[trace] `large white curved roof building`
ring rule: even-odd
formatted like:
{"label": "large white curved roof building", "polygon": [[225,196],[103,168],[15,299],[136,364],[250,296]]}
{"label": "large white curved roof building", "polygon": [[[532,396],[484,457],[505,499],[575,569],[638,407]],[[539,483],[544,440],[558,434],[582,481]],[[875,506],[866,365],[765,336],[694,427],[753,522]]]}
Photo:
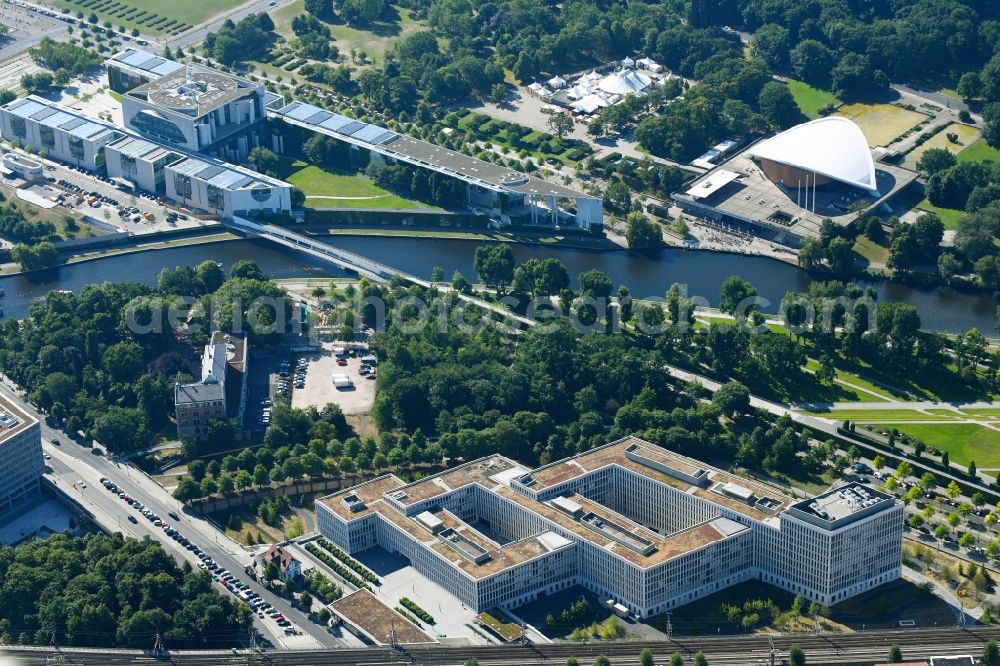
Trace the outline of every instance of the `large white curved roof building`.
{"label": "large white curved roof building", "polygon": [[760,161],[762,169],[770,180],[783,183],[787,188],[802,185],[824,184],[835,181],[859,187],[877,194],[876,174],[873,158],[865,136],[855,123],[845,118],[832,116],[819,119],[793,127],[751,148],[750,154]]}

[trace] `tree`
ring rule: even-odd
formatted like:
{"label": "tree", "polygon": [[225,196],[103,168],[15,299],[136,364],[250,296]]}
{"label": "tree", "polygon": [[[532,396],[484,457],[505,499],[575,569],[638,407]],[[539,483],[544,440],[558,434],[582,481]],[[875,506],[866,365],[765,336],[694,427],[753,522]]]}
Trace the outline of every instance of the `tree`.
{"label": "tree", "polygon": [[707,658],[705,656],[703,652],[699,651],[700,652],[695,653],[693,662],[694,666],[708,666]]}
{"label": "tree", "polygon": [[889,663],[902,663],[902,656],[901,651],[898,645],[893,645],[890,649],[888,654],[887,661]]}
{"label": "tree", "polygon": [[935,527],[934,532],[933,532],[936,539],[940,541],[944,539],[948,535],[949,531],[948,525],[940,524]]}
{"label": "tree", "polygon": [[888,89],[889,79],[883,71],[873,68],[870,59],[865,55],[857,53],[847,53],[830,72],[831,84],[838,97],[843,99],[863,97],[883,92]]}
{"label": "tree", "polygon": [[256,171],[272,176],[276,176],[279,162],[279,158],[274,152],[267,148],[263,147],[254,147],[249,154],[247,160]]}
{"label": "tree", "polygon": [[735,380],[731,380],[719,387],[713,396],[712,402],[726,415],[734,417],[740,414],[749,412],[751,407],[749,390],[744,385]]}
{"label": "tree", "polygon": [[560,139],[564,137],[572,131],[574,127],[574,122],[572,118],[562,113],[553,113],[548,117],[547,125],[551,131],[557,135]]}
{"label": "tree", "polygon": [[953,500],[961,495],[961,490],[955,480],[952,480],[946,488],[946,492],[949,497]]}
{"label": "tree", "polygon": [[719,308],[724,312],[736,316],[738,311],[740,316],[744,316],[757,306],[746,307],[744,302],[757,296],[757,291],[749,282],[738,276],[733,275],[727,278],[722,285]]}
{"label": "tree", "polygon": [[983,118],[983,137],[989,145],[996,147],[1000,147],[1000,102],[995,102],[985,106],[982,114]]}
{"label": "tree", "polygon": [[332,0],[305,0],[305,9],[308,13],[320,18],[328,18],[332,16],[333,10]]}
{"label": "tree", "polygon": [[645,648],[641,650],[639,658],[639,666],[653,666],[655,662],[654,661],[653,654],[649,648]]}
{"label": "tree", "polygon": [[611,666],[611,662],[606,655],[600,655],[593,661],[593,666]]}
{"label": "tree", "polygon": [[988,666],[996,666],[1000,665],[1000,648],[995,640],[990,639],[985,645],[983,651],[982,662]]}
{"label": "tree", "polygon": [[669,666],[684,666],[684,658],[680,653],[675,652],[670,656]]}
{"label": "tree", "polygon": [[788,661],[790,666],[805,666],[807,662],[805,654],[801,648],[796,645],[792,645],[789,650],[789,657]]}
{"label": "tree", "polygon": [[11,259],[20,265],[23,271],[33,271],[52,267],[58,263],[58,252],[51,242],[45,241],[35,245],[17,244],[11,250]]}
{"label": "tree", "polygon": [[367,25],[371,23],[381,15],[385,8],[384,0],[343,0],[339,10],[341,14],[351,25]]}
{"label": "tree", "polygon": [[774,81],[766,84],[758,95],[757,101],[761,112],[771,125],[781,129],[789,127],[801,121],[804,117],[802,113],[790,92],[787,85]]}
{"label": "tree", "polygon": [[790,47],[788,29],[774,23],[770,23],[762,26],[755,32],[751,43],[753,54],[766,62],[771,69],[778,70],[784,69],[788,63]]}
{"label": "tree", "polygon": [[954,154],[944,148],[928,148],[921,156],[916,164],[917,170],[923,173],[929,177],[937,173],[945,170],[955,165],[957,161]]}
{"label": "tree", "polygon": [[813,85],[822,87],[829,82],[830,72],[836,60],[834,53],[825,44],[813,39],[805,39],[800,42],[791,50],[790,57],[793,72],[796,77]]}
{"label": "tree", "polygon": [[299,597],[299,607],[305,612],[310,612],[312,607],[313,599],[311,594],[307,591],[303,591]]}
{"label": "tree", "polygon": [[584,272],[579,275],[578,280],[581,292],[595,299],[606,299],[610,297],[613,286],[611,279],[604,272],[597,269],[593,269]]}
{"label": "tree", "polygon": [[508,243],[497,243],[477,247],[474,258],[474,267],[481,281],[488,285],[494,285],[500,292],[513,278],[515,261],[512,249]]}
{"label": "tree", "polygon": [[658,247],[663,244],[662,233],[658,225],[640,212],[634,211],[626,217],[626,240],[629,248],[636,249]]}

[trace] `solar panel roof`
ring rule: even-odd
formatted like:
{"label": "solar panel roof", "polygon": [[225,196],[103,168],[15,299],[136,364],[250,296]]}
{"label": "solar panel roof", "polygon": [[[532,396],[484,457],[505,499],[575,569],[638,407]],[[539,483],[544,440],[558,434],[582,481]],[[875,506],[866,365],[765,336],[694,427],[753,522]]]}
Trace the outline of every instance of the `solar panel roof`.
{"label": "solar panel roof", "polygon": [[90,122],[86,122],[86,123],[70,131],[70,133],[77,137],[88,138],[96,135],[108,129],[106,126],[96,123]]}
{"label": "solar panel roof", "polygon": [[68,122],[76,118],[70,114],[60,111],[55,111],[54,113],[49,115],[39,122],[44,126],[57,127],[61,127]]}
{"label": "solar panel roof", "polygon": [[320,110],[312,115],[305,119],[305,123],[306,122],[313,124],[320,124],[324,121],[332,117],[334,115],[331,113],[326,111]]}
{"label": "solar panel roof", "polygon": [[226,169],[217,165],[211,165],[196,174],[198,178],[208,181],[224,171]]}
{"label": "solar panel roof", "polygon": [[353,138],[373,144],[379,144],[383,140],[394,133],[384,128],[373,125],[368,125],[351,134]]}
{"label": "solar panel roof", "polygon": [[351,123],[355,122],[354,120],[345,116],[338,114],[332,114],[332,117],[321,123],[320,126],[330,130],[335,131]]}
{"label": "solar panel roof", "polygon": [[250,184],[257,180],[248,176],[243,176],[241,179],[233,183],[228,186],[232,189],[239,189],[245,187]]}
{"label": "solar panel roof", "polygon": [[347,124],[335,130],[340,133],[345,135],[352,136],[353,134],[366,126],[366,124],[358,121],[352,121]]}
{"label": "solar panel roof", "polygon": [[55,114],[59,112],[56,109],[49,107],[35,113],[30,117],[35,120],[42,120]]}
{"label": "solar panel roof", "polygon": [[78,117],[75,117],[59,127],[62,129],[68,131],[72,130],[88,123],[88,121]]}
{"label": "solar panel roof", "polygon": [[22,104],[8,108],[13,112],[20,117],[29,118],[34,114],[48,107],[35,100],[28,99]]}
{"label": "solar panel roof", "polygon": [[230,188],[235,183],[242,179],[244,175],[238,172],[231,170],[224,170],[207,181],[212,185],[221,188]]}

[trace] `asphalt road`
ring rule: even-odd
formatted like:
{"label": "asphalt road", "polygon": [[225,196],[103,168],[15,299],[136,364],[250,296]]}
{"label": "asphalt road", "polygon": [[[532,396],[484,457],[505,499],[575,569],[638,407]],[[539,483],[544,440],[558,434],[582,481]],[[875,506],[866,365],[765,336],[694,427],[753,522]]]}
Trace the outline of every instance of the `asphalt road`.
{"label": "asphalt road", "polygon": [[186,50],[189,46],[202,43],[209,32],[216,32],[226,20],[238,21],[252,13],[270,12],[289,4],[293,0],[255,0],[214,18],[207,22],[195,27],[188,31],[163,42],[173,49],[183,46]]}
{"label": "asphalt road", "polygon": [[[255,618],[255,627],[276,645],[300,648],[319,647],[341,647],[345,644],[318,625],[311,622],[305,614],[291,606],[288,601],[251,580],[244,572],[244,567],[252,561],[250,554],[204,518],[196,514],[185,512],[182,504],[174,499],[160,486],[141,471],[124,463],[118,463],[74,443],[66,434],[47,425],[43,416],[19,397],[6,381],[0,387],[0,393],[17,402],[41,423],[44,452],[52,458],[46,462],[51,471],[45,477],[93,517],[94,521],[110,532],[119,532],[138,538],[148,536],[159,541],[167,551],[181,561],[186,560],[196,565],[199,560],[122,500],[105,489],[98,479],[108,477],[124,491],[164,519],[212,557],[218,564],[246,582],[269,603],[276,608],[306,635],[288,638],[272,619]],[[182,519],[176,522],[167,516],[171,510]],[[136,515],[136,525],[127,520],[128,514]],[[59,447],[51,443],[54,439],[60,441]],[[220,594],[230,594],[220,586]]]}

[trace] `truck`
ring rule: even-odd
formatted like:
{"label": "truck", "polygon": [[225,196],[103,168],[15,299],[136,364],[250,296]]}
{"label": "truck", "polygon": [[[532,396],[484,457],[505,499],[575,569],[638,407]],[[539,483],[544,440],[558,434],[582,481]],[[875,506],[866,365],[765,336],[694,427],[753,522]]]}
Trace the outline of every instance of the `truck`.
{"label": "truck", "polygon": [[334,374],[332,378],[333,383],[336,388],[340,389],[344,389],[353,386],[353,383],[349,376],[344,374]]}

